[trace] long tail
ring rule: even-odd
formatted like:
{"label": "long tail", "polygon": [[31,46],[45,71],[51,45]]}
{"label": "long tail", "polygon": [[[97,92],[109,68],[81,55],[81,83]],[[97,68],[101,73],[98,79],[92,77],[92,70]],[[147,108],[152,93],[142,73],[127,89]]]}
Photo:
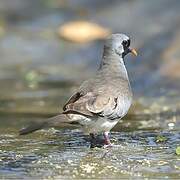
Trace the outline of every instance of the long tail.
{"label": "long tail", "polygon": [[39,122],[34,122],[28,126],[24,128],[22,128],[19,132],[20,135],[23,135],[28,134],[41,129],[46,128],[53,127],[64,126],[62,125],[67,124],[71,122],[71,120],[70,122],[66,115],[62,114],[61,114],[59,115],[58,115],[54,117],[48,118],[47,120]]}

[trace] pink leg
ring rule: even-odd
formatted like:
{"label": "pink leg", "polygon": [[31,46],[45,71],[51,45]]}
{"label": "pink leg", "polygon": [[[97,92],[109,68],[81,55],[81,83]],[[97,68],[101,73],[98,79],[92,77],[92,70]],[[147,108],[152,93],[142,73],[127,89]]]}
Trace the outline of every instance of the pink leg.
{"label": "pink leg", "polygon": [[105,140],[105,145],[111,146],[111,143],[109,137],[109,132],[105,132],[103,133]]}

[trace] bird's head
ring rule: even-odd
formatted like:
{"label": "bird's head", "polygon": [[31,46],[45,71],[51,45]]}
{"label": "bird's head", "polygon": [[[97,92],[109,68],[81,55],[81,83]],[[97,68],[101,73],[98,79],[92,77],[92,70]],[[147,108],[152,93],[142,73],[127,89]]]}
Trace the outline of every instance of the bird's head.
{"label": "bird's head", "polygon": [[129,53],[131,53],[136,56],[137,56],[137,53],[135,49],[131,49],[130,46],[130,38],[124,34],[113,34],[109,37],[108,37],[105,43],[105,48],[107,48],[114,52],[118,55],[122,57],[122,58]]}

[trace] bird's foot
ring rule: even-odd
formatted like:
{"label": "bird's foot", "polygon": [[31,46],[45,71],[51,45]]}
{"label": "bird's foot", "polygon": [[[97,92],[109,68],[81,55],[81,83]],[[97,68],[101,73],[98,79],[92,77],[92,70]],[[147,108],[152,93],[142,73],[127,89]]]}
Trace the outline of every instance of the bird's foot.
{"label": "bird's foot", "polygon": [[105,132],[103,133],[104,137],[104,142],[105,146],[113,147],[112,146],[112,145],[110,141],[109,134],[109,132]]}
{"label": "bird's foot", "polygon": [[109,137],[109,133],[107,132],[105,132],[103,133],[104,139],[101,138],[97,136],[94,135],[96,134],[91,133],[90,135],[91,139],[90,143],[91,141],[91,148],[99,147],[100,149],[101,147],[108,148],[113,147],[113,145],[110,141]]}

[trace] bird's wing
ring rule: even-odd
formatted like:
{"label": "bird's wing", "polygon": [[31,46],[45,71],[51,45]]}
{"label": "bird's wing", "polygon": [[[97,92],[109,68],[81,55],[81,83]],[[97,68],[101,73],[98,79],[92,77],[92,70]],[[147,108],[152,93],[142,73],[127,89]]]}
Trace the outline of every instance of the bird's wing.
{"label": "bird's wing", "polygon": [[63,109],[64,110],[63,114],[79,114],[87,116],[93,116],[93,113],[88,110],[86,106],[87,106],[88,101],[92,98],[93,98],[95,97],[91,94],[93,93],[88,93],[84,94],[84,92],[78,92],[76,93],[72,96],[71,97],[64,106]]}
{"label": "bird's wing", "polygon": [[77,101],[78,99],[79,101],[79,98],[83,96],[83,92],[78,92],[74,94],[73,94],[65,104],[63,107],[63,110],[66,111],[68,107],[68,105],[73,103]]}
{"label": "bird's wing", "polygon": [[87,104],[87,108],[90,112],[103,115],[103,113],[106,117],[109,113],[108,112],[108,110],[110,111],[116,108],[117,104],[117,98],[112,97],[112,96],[99,95],[97,96],[96,97],[96,98],[89,100]]}
{"label": "bird's wing", "polygon": [[92,116],[99,115],[107,116],[111,113],[110,111],[114,109],[117,105],[117,99],[109,96],[101,95],[91,92],[84,94],[82,92],[78,92],[72,96],[65,105],[63,109],[65,111],[62,113],[67,114],[79,114],[92,117]]}

